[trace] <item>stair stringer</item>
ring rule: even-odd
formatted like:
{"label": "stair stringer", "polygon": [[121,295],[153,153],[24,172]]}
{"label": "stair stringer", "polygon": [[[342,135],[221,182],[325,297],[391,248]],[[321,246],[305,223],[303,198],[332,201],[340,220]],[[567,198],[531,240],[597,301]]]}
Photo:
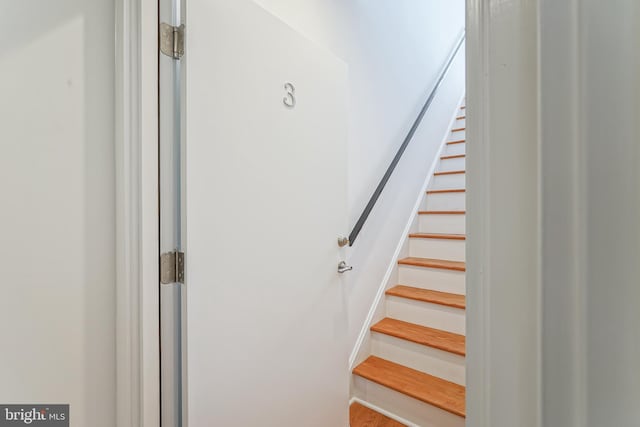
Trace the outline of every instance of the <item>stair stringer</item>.
{"label": "stair stringer", "polygon": [[[426,201],[426,192],[434,178],[434,174],[444,151],[465,95],[463,94],[460,98],[452,115],[435,156],[431,164],[425,181],[419,193],[406,225],[401,235],[388,267],[384,275],[367,316],[359,334],[349,359],[349,372],[353,371],[355,367],[372,354],[371,336],[370,327],[385,317],[385,292],[397,283],[398,275],[398,259],[409,255],[409,234],[418,230],[419,218],[418,211],[424,208]],[[350,396],[363,400],[363,394],[358,385],[364,382],[355,380],[354,375],[350,375]],[[398,420],[402,417],[392,414],[386,414]]]}

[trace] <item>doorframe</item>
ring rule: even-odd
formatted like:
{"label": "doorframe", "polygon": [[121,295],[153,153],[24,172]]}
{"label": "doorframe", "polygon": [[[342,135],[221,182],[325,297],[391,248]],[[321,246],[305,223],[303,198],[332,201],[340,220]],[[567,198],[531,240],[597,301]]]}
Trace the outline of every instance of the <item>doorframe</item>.
{"label": "doorframe", "polygon": [[466,160],[467,182],[467,261],[466,265],[467,307],[467,425],[481,427],[542,426],[542,292],[541,245],[542,219],[540,110],[539,0],[466,0],[467,28],[467,147]]}
{"label": "doorframe", "polygon": [[[466,232],[467,236],[466,251],[466,293],[467,301],[466,320],[467,324],[466,343],[467,347],[466,368],[466,420],[469,425],[489,426],[489,384],[485,371],[490,355],[486,336],[489,323],[486,315],[490,309],[486,296],[483,269],[485,259],[476,258],[472,255],[488,248],[481,245],[486,239],[484,212],[486,208],[487,181],[486,172],[489,167],[487,159],[483,157],[474,157],[472,152],[466,155],[467,192],[466,201],[467,217]],[[487,98],[488,93],[486,34],[488,23],[486,3],[480,0],[466,0],[466,110],[465,115],[466,139],[478,146],[480,154],[486,151],[487,137]],[[475,190],[471,184],[473,172],[477,168],[481,184]]]}
{"label": "doorframe", "polygon": [[[511,68],[513,76],[529,80],[537,90],[538,76],[538,49],[522,49],[533,43],[537,47],[537,31],[531,32],[531,25],[537,25],[537,2],[514,0],[509,8],[499,8],[490,0],[467,0],[467,138],[470,144],[467,162],[468,176],[468,260],[467,264],[468,304],[468,350],[467,423],[476,426],[507,426],[519,415],[531,425],[541,425],[541,312],[539,186],[539,169],[518,172],[518,182],[511,176],[503,176],[535,200],[530,219],[536,225],[525,233],[535,243],[526,250],[511,251],[496,245],[490,217],[506,198],[497,194],[496,180],[507,172],[491,167],[497,166],[496,151],[507,136],[491,127],[492,118],[503,114],[538,131],[539,112],[522,104],[539,102],[537,93],[529,100],[516,99],[517,93],[511,95],[519,108],[507,105],[498,106],[492,98],[503,83],[493,78],[498,55],[526,55],[536,66],[532,68]],[[158,85],[157,26],[158,8],[156,0],[116,0],[116,155],[117,305],[117,425],[123,427],[158,427],[160,423],[159,349],[158,204]],[[513,262],[513,258],[534,265],[535,275],[524,281],[515,267],[497,277],[495,267],[506,261]],[[526,344],[528,354],[510,356],[495,351],[494,345],[515,336],[524,337],[514,344]],[[534,297],[528,300],[506,300],[497,293],[500,283],[507,276],[518,277],[516,298]],[[510,157],[514,160],[533,145],[537,151],[540,145],[539,131],[527,138],[521,138]],[[503,388],[498,376],[518,376],[528,389]],[[522,303],[530,304],[530,310],[503,312],[504,305]],[[496,40],[492,36],[506,40],[499,53],[488,45]],[[500,407],[505,408],[504,402],[517,403],[509,414],[496,411]],[[511,248],[519,244],[515,237],[506,243]],[[494,368],[499,365],[510,371],[499,373]],[[513,211],[509,217],[517,219],[519,212]],[[504,37],[510,31],[515,38]]]}
{"label": "doorframe", "polygon": [[159,269],[158,186],[158,91],[157,0],[115,0],[115,77],[116,91],[115,118],[116,138],[115,142],[116,164],[116,267],[117,271],[116,328],[116,403],[117,423],[118,427],[160,427]]}

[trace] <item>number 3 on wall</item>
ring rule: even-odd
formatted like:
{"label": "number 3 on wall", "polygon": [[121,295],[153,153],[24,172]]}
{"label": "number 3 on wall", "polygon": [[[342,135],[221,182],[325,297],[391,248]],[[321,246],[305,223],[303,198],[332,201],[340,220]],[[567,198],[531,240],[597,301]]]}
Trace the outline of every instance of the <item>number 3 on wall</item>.
{"label": "number 3 on wall", "polygon": [[292,83],[288,82],[284,84],[284,88],[287,96],[283,98],[283,102],[286,107],[291,109],[295,107],[296,103],[295,92],[295,88]]}

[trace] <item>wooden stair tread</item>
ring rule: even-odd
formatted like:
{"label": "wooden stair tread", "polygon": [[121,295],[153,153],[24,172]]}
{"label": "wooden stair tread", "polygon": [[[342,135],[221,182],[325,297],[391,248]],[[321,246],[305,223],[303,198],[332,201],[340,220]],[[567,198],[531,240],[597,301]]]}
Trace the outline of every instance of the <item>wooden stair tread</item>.
{"label": "wooden stair tread", "polygon": [[434,174],[435,176],[446,175],[460,174],[464,174],[467,172],[464,170],[456,170],[452,171],[443,171],[435,172]]}
{"label": "wooden stair tread", "polygon": [[465,158],[466,156],[466,154],[459,154],[455,155],[451,155],[441,156],[440,159],[443,160],[450,159],[461,158]]}
{"label": "wooden stair tread", "polygon": [[406,427],[405,425],[398,422],[363,405],[357,402],[353,402],[350,406],[350,427]]}
{"label": "wooden stair tread", "polygon": [[404,265],[408,265],[412,266],[434,268],[445,269],[459,271],[466,271],[465,262],[426,258],[412,257],[409,257],[398,260],[398,264]]}
{"label": "wooden stair tread", "polygon": [[464,192],[467,190],[463,189],[436,189],[434,190],[427,190],[427,194],[431,194],[448,193],[455,193]]}
{"label": "wooden stair tread", "polygon": [[460,140],[451,141],[447,142],[447,145],[457,144],[464,143],[467,141],[464,139]]}
{"label": "wooden stair tread", "polygon": [[457,334],[391,318],[385,318],[380,321],[371,327],[371,331],[391,336],[448,352],[462,356],[466,356],[465,345],[465,336]]}
{"label": "wooden stair tread", "polygon": [[466,106],[461,106],[460,109],[466,109]]}
{"label": "wooden stair tread", "polygon": [[386,291],[386,295],[409,299],[452,307],[462,309],[466,309],[466,297],[462,295],[443,292],[426,289],[418,288],[402,285],[397,285]]}
{"label": "wooden stair tread", "polygon": [[466,235],[462,234],[455,234],[433,233],[425,233],[419,232],[417,233],[413,233],[409,234],[410,239],[411,238],[434,239],[460,240],[466,240]]}
{"label": "wooden stair tread", "polygon": [[456,128],[452,129],[452,132],[456,132],[465,131],[466,128],[462,127],[460,128]]}
{"label": "wooden stair tread", "polygon": [[418,214],[421,215],[465,215],[466,211],[462,210],[460,211],[419,211]]}
{"label": "wooden stair tread", "polygon": [[370,356],[353,370],[354,374],[439,408],[465,418],[465,387],[389,361],[375,356]]}
{"label": "wooden stair tread", "polygon": [[462,115],[464,116],[458,116],[457,115],[456,120],[459,120],[466,119],[466,115]]}

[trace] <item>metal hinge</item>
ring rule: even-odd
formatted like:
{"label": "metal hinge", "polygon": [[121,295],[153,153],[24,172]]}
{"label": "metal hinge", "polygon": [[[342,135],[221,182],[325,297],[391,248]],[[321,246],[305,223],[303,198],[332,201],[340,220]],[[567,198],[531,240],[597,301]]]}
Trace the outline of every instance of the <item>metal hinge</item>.
{"label": "metal hinge", "polygon": [[161,52],[166,55],[175,59],[180,59],[184,53],[184,25],[180,25],[179,27],[164,23],[160,23],[160,38],[159,43]]}
{"label": "metal hinge", "polygon": [[176,251],[161,254],[160,261],[160,280],[162,284],[184,283],[184,252]]}

